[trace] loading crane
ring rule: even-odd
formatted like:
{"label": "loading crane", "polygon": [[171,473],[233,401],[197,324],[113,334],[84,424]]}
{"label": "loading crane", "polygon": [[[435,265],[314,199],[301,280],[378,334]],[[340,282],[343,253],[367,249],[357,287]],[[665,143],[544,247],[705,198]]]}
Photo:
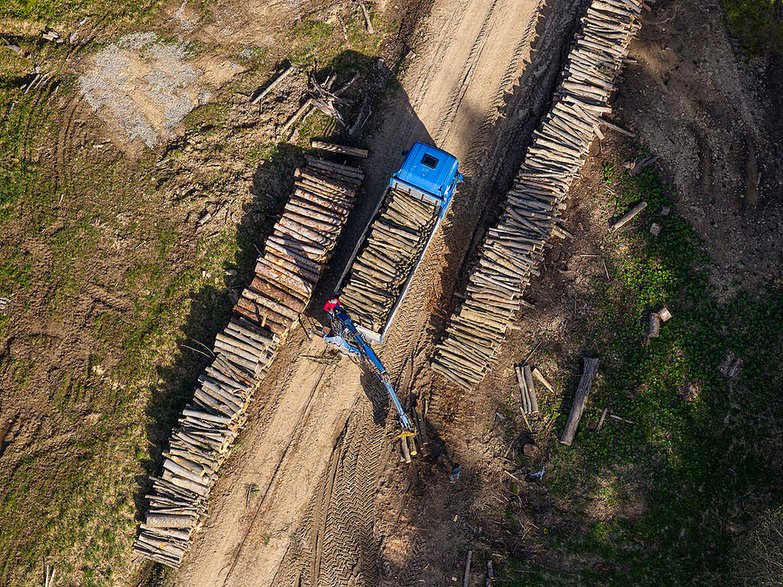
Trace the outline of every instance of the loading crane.
{"label": "loading crane", "polygon": [[361,358],[365,363],[376,375],[384,386],[397,412],[401,430],[400,436],[414,436],[416,431],[403,407],[389,378],[386,370],[380,359],[369,344],[365,340],[340,303],[339,298],[335,297],[325,302],[324,309],[330,318],[331,334],[323,338],[326,342],[347,354]]}

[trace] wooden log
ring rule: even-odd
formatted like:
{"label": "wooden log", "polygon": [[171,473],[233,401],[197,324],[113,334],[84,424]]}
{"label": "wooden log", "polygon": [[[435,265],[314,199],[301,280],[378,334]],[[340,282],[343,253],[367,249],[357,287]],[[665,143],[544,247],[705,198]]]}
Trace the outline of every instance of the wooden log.
{"label": "wooden log", "polygon": [[649,315],[647,337],[648,339],[658,337],[660,333],[661,320],[658,314],[653,312]]}
{"label": "wooden log", "polygon": [[467,556],[463,578],[463,587],[469,587],[469,578],[470,574],[472,557],[473,551],[469,550]]}
{"label": "wooden log", "polygon": [[369,14],[364,2],[360,2],[360,7],[365,20],[365,23],[367,31],[370,35],[374,34],[374,28],[371,21]]}
{"label": "wooden log", "polygon": [[189,530],[176,528],[157,528],[141,522],[140,528],[149,532],[174,539],[175,540],[188,541],[190,534]]}
{"label": "wooden log", "polygon": [[625,214],[618,220],[610,225],[609,230],[611,232],[618,230],[627,224],[647,207],[647,201],[642,201],[637,204],[629,211]]}
{"label": "wooden log", "polygon": [[258,93],[258,95],[251,100],[251,104],[255,104],[259,103],[262,99],[272,91],[284,80],[296,70],[295,66],[290,66],[284,71],[262,91]]}
{"label": "wooden log", "polygon": [[304,155],[309,166],[322,170],[327,173],[333,174],[347,182],[353,185],[359,185],[363,179],[364,175],[363,171],[357,168],[330,162],[308,155]]}
{"label": "wooden log", "polygon": [[534,414],[538,413],[539,409],[533,380],[531,367],[526,364],[522,368],[525,381],[530,403],[530,412]]}
{"label": "wooden log", "polygon": [[347,146],[315,140],[311,140],[311,147],[321,150],[352,156],[363,158],[368,158],[369,151],[365,149]]}
{"label": "wooden log", "polygon": [[186,417],[190,417],[217,424],[226,425],[230,424],[232,418],[210,414],[204,411],[186,407],[182,411],[182,415]]}
{"label": "wooden log", "polygon": [[411,456],[407,442],[405,437],[401,437],[400,440],[401,459],[406,463],[411,463],[412,461]]}
{"label": "wooden log", "polygon": [[615,131],[635,139],[636,134],[632,132],[626,130],[602,118],[599,118],[599,123]]}
{"label": "wooden log", "polygon": [[543,375],[537,367],[532,369],[532,374],[534,378],[535,378],[551,392],[555,392],[554,391],[553,387]]}
{"label": "wooden log", "polygon": [[292,116],[287,121],[284,125],[281,131],[281,136],[286,136],[293,125],[297,123],[301,118],[306,116],[313,108],[313,102],[312,98],[308,98]]}
{"label": "wooden log", "polygon": [[168,515],[148,513],[146,517],[146,525],[153,528],[189,528],[193,526],[197,518],[194,516]]}
{"label": "wooden log", "polygon": [[570,413],[564,430],[561,437],[560,442],[566,445],[571,445],[575,436],[579,422],[582,416],[591,386],[592,386],[599,363],[599,358],[584,358],[583,359],[583,372],[578,385]]}
{"label": "wooden log", "polygon": [[527,392],[527,387],[524,375],[520,366],[516,364],[515,368],[515,372],[519,389],[520,389],[523,413],[530,413],[530,403],[529,396]]}
{"label": "wooden log", "polygon": [[311,295],[313,290],[313,283],[297,274],[276,257],[268,260],[264,257],[257,260],[255,272],[258,277],[267,278],[293,292],[303,294],[308,300]]}
{"label": "wooden log", "polygon": [[298,312],[302,312],[307,305],[305,295],[294,293],[282,288],[278,287],[276,283],[256,277],[246,289],[248,289],[256,293],[265,295],[270,298],[293,309]]}

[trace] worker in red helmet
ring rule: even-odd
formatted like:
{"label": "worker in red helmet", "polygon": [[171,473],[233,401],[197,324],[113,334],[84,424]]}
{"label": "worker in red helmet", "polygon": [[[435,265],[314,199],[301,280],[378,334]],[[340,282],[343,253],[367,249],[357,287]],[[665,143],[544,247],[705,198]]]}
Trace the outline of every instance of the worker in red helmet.
{"label": "worker in red helmet", "polygon": [[342,312],[342,307],[337,297],[332,297],[324,305],[324,309],[331,319],[332,325],[323,327],[324,340],[327,344],[334,347],[342,353],[350,356],[361,357],[359,349],[346,341],[341,332],[336,332],[333,326],[335,323],[340,324],[339,320],[335,320],[337,312]]}

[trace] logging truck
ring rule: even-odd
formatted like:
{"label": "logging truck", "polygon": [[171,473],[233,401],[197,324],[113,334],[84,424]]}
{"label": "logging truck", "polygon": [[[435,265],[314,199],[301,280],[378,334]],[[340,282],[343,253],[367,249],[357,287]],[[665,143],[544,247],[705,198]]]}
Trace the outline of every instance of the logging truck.
{"label": "logging truck", "polygon": [[433,146],[418,142],[406,154],[402,167],[392,175],[339,280],[336,291],[342,304],[346,307],[363,337],[371,343],[381,343],[410,287],[416,269],[444,217],[457,186],[462,180],[455,157]]}

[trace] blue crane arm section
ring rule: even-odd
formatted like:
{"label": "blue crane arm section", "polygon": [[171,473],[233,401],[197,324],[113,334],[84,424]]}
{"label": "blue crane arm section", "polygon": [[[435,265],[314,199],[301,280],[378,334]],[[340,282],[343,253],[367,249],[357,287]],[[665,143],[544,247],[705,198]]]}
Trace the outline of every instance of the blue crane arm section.
{"label": "blue crane arm section", "polygon": [[355,347],[381,381],[385,388],[397,412],[403,435],[415,435],[415,429],[398,398],[393,386],[389,380],[387,372],[382,362],[372,348],[364,339],[349,316],[336,300],[330,300],[324,307],[331,317],[339,321],[345,330],[351,334],[353,345],[349,345]]}

